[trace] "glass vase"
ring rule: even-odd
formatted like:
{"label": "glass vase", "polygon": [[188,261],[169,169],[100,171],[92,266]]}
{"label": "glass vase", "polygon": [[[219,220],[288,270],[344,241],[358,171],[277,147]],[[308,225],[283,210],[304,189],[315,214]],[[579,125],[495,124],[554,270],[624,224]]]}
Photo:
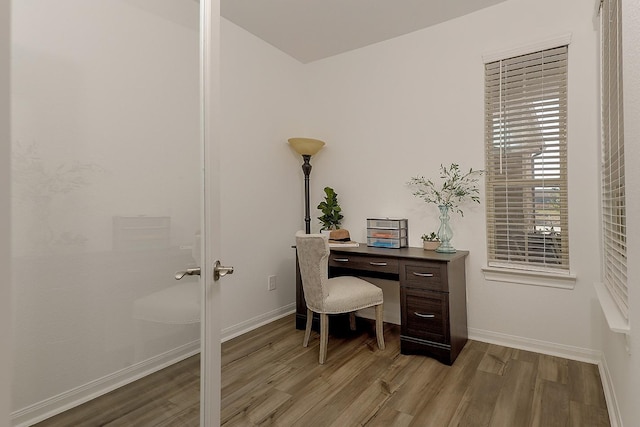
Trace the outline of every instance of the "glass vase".
{"label": "glass vase", "polygon": [[436,250],[436,252],[443,253],[455,253],[456,249],[451,245],[450,241],[453,237],[453,233],[449,224],[448,206],[443,205],[439,205],[438,207],[440,211],[440,216],[439,218],[441,222],[438,231],[438,237],[441,242],[440,246]]}

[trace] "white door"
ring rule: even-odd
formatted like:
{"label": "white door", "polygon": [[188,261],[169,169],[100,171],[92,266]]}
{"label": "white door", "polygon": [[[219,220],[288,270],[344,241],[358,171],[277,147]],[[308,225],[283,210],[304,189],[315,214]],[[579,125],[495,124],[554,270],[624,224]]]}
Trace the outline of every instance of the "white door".
{"label": "white door", "polygon": [[[220,340],[217,304],[220,282],[213,281],[213,263],[219,256],[218,190],[215,175],[218,160],[215,123],[217,114],[219,0],[112,0],[106,1],[60,0],[53,2],[22,0],[12,2],[12,271],[13,355],[12,420],[14,425],[35,423],[178,361],[196,360],[201,352],[201,392],[183,396],[185,407],[178,407],[165,418],[184,420],[188,413],[200,413],[199,422],[206,426],[218,425],[220,393]],[[192,272],[200,266],[203,275],[186,274],[177,282],[176,272]],[[123,423],[137,411],[129,407],[124,415],[115,414]]]}

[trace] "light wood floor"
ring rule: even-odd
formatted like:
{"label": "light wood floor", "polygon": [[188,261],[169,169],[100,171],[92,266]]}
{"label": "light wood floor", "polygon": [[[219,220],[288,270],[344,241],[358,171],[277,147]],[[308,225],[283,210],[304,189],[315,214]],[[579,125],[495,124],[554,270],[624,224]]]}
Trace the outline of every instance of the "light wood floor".
{"label": "light wood floor", "polygon": [[[610,426],[597,366],[593,365],[474,341],[469,342],[453,366],[449,367],[427,357],[399,355],[399,326],[385,324],[386,351],[378,351],[372,324],[366,321],[361,323],[357,334],[347,337],[330,336],[326,365],[318,365],[318,336],[314,333],[309,348],[302,348],[303,331],[294,330],[292,315],[222,344],[222,406],[221,421],[224,426],[368,426],[502,426],[507,427]],[[39,424],[46,426],[197,426],[199,407],[199,357],[193,357],[162,371]]]}

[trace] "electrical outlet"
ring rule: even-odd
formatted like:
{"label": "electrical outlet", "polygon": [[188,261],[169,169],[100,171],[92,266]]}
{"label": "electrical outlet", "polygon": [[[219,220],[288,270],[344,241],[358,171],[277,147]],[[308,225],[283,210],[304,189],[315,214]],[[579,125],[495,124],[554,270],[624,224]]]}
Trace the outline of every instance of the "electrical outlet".
{"label": "electrical outlet", "polygon": [[268,276],[268,290],[271,291],[276,289],[276,276],[274,275],[270,275],[272,276]]}

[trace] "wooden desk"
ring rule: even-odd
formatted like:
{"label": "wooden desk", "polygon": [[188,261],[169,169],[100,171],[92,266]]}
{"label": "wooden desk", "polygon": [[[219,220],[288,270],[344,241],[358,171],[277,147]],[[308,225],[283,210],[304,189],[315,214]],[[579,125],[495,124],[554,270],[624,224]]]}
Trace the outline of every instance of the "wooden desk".
{"label": "wooden desk", "polygon": [[[459,251],[454,254],[443,254],[418,248],[389,249],[369,247],[362,245],[354,248],[332,248],[329,260],[329,276],[350,275],[380,278],[398,281],[400,286],[401,322],[401,353],[427,355],[449,365],[453,363],[467,341],[466,285],[465,272],[465,261],[468,251]],[[306,322],[306,308],[299,270],[296,267],[296,329],[304,329]]]}

